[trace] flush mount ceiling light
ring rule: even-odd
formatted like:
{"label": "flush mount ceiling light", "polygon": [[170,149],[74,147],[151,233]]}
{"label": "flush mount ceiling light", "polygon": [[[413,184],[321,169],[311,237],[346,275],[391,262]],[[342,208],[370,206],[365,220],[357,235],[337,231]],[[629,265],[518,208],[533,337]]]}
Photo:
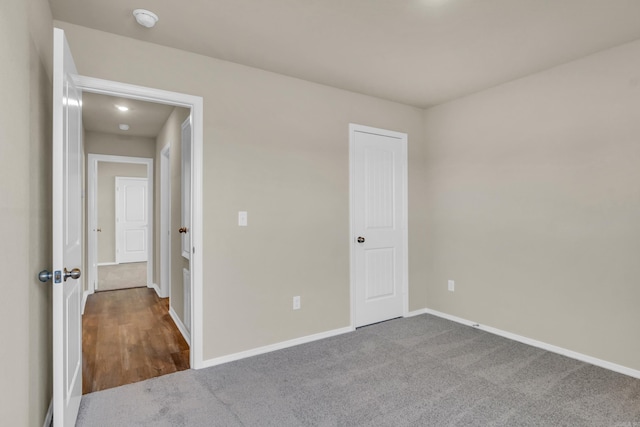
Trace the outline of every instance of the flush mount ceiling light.
{"label": "flush mount ceiling light", "polygon": [[151,28],[154,27],[158,20],[158,16],[152,12],[144,9],[137,9],[133,11],[134,17],[139,24],[147,28]]}
{"label": "flush mount ceiling light", "polygon": [[120,105],[116,105],[116,107],[119,111],[124,112],[128,111],[129,109],[128,107]]}
{"label": "flush mount ceiling light", "polygon": [[120,124],[119,126],[120,130],[126,131],[129,130],[130,126],[127,124]]}

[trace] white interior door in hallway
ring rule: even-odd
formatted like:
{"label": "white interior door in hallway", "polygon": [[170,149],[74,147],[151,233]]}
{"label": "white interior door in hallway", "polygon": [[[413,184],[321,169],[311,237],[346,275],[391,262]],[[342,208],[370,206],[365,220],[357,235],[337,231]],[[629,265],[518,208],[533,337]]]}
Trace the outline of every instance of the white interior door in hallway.
{"label": "white interior door in hallway", "polygon": [[116,199],[116,263],[145,262],[148,258],[148,214],[149,210],[148,203],[148,178],[116,177],[115,183]]}
{"label": "white interior door in hallway", "polygon": [[352,322],[355,327],[362,326],[406,315],[408,307],[407,278],[407,134],[350,124],[351,225],[352,243],[351,271],[352,289]]}
{"label": "white interior door in hallway", "polygon": [[53,422],[56,427],[74,426],[81,401],[82,369],[81,305],[83,289],[82,282],[79,278],[83,247],[82,214],[82,92],[75,85],[74,78],[77,73],[72,56],[63,31],[55,28],[54,36],[53,104],[52,183],[53,300],[52,304],[53,322]]}

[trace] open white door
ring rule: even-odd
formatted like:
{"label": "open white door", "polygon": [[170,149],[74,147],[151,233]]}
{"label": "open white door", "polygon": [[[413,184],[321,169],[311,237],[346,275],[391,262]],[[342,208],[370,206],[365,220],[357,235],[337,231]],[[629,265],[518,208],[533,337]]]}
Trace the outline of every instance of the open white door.
{"label": "open white door", "polygon": [[82,258],[82,189],[81,185],[82,171],[82,93],[74,86],[73,78],[77,71],[63,31],[56,28],[54,34],[53,115],[53,141],[52,145],[53,165],[52,173],[53,265],[53,416],[55,427],[74,426],[76,421],[82,394],[82,359],[81,306],[83,287],[79,277]]}

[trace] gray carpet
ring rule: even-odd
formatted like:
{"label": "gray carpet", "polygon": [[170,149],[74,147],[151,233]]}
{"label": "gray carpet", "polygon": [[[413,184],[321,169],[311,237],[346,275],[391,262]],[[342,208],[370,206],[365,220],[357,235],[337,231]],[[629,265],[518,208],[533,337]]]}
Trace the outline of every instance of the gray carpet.
{"label": "gray carpet", "polygon": [[185,371],[83,396],[77,426],[599,426],[640,427],[640,380],[606,370],[429,315],[422,315],[374,325],[343,335],[198,371]]}
{"label": "gray carpet", "polygon": [[125,263],[114,265],[110,265],[98,266],[98,291],[107,291],[147,286],[147,262],[136,262],[134,263]]}

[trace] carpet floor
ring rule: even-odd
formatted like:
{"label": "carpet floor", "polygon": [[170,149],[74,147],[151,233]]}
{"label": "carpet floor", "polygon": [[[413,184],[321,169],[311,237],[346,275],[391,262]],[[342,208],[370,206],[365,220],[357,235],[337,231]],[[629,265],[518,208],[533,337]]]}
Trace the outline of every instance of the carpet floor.
{"label": "carpet floor", "polygon": [[108,291],[138,287],[142,287],[147,286],[147,262],[137,262],[133,263],[125,263],[114,265],[110,265],[98,266],[98,284],[97,291]]}
{"label": "carpet floor", "polygon": [[422,315],[374,325],[346,334],[198,371],[190,370],[83,396],[77,426],[449,426],[595,426],[640,427],[640,380],[610,371],[429,315]]}

